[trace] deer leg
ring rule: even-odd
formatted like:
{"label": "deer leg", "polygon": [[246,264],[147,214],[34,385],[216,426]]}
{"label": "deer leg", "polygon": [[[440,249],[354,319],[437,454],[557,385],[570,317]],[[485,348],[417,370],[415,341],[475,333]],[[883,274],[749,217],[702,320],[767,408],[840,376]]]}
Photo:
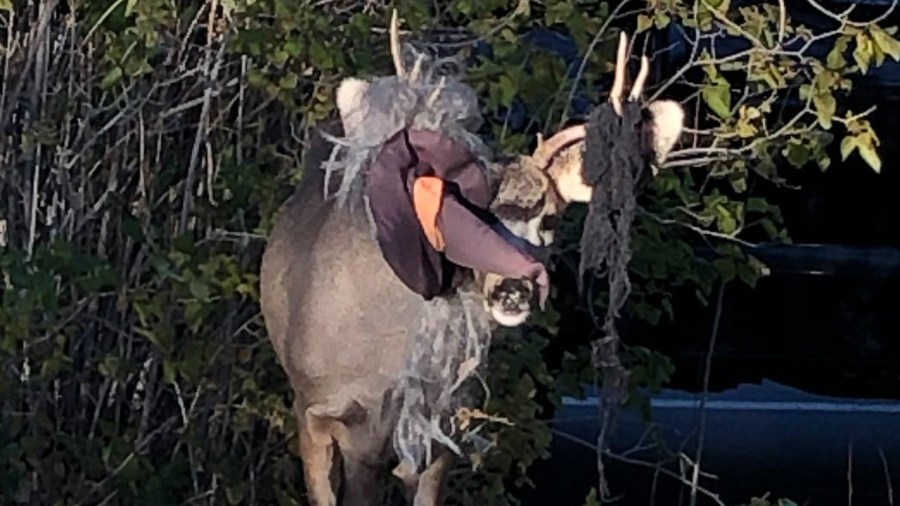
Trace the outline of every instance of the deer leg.
{"label": "deer leg", "polygon": [[316,428],[301,422],[299,428],[299,451],[302,461],[306,488],[312,506],[338,506],[335,492],[340,484],[332,481],[332,477],[335,464],[335,443],[328,434],[317,433]]}
{"label": "deer leg", "polygon": [[303,466],[305,483],[311,506],[337,506],[337,492],[340,486],[340,455],[337,451],[337,444],[334,433],[336,424],[341,423],[322,413],[322,406],[311,406],[305,409],[295,400],[294,410],[298,420],[298,427],[299,451]]}
{"label": "deer leg", "polygon": [[345,506],[375,506],[379,498],[379,468],[360,456],[346,453],[342,449],[343,477],[344,486],[342,490],[340,505]]}
{"label": "deer leg", "polygon": [[[327,404],[313,404],[302,412],[305,430],[301,431],[301,447],[306,444],[307,454],[301,452],[308,482],[309,495],[313,506],[335,506],[339,504],[353,506],[365,506],[377,484],[373,480],[368,468],[360,465],[361,459],[354,454],[352,446],[353,426],[358,426],[366,417],[364,408],[352,400]],[[343,470],[338,469],[338,460]],[[338,495],[344,496],[339,502]]]}
{"label": "deer leg", "polygon": [[[412,506],[442,506],[447,479],[454,460],[453,453],[444,449],[440,454],[425,470],[422,474],[416,477],[410,476],[401,477],[406,485],[408,496],[412,498]],[[394,474],[403,474],[399,470]]]}

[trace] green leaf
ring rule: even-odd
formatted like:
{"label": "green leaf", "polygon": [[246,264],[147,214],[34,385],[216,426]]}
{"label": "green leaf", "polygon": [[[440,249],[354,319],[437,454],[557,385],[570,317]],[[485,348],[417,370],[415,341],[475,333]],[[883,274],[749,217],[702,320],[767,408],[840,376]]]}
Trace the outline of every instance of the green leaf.
{"label": "green leaf", "polygon": [[177,378],[177,374],[178,374],[176,366],[172,360],[164,360],[162,366],[163,364],[163,377],[164,381],[168,384],[174,384]]}
{"label": "green leaf", "polygon": [[735,264],[733,260],[729,258],[719,258],[713,261],[713,264],[719,272],[719,273],[725,283],[729,282],[735,278],[737,274]]}
{"label": "green leaf", "polygon": [[583,506],[601,506],[601,503],[599,502],[597,489],[594,487],[592,487],[589,492],[586,498],[585,502]]}
{"label": "green leaf", "polygon": [[654,23],[657,29],[661,30],[667,27],[671,21],[670,17],[665,11],[659,10],[656,14],[654,18]]}
{"label": "green leaf", "polygon": [[847,35],[842,35],[836,40],[835,45],[826,58],[826,64],[829,69],[836,70],[844,68],[847,63],[846,59],[843,56],[849,44],[851,37]]}
{"label": "green leaf", "polygon": [[809,161],[810,155],[810,151],[804,146],[797,144],[791,143],[782,151],[791,165],[797,168],[801,168]]}
{"label": "green leaf", "polygon": [[277,50],[272,53],[270,59],[271,63],[277,68],[282,68],[285,64],[290,56],[286,51],[282,50]]}
{"label": "green leaf", "polygon": [[202,301],[208,301],[210,296],[209,288],[207,284],[201,281],[197,280],[192,280],[189,284],[189,289],[191,293],[197,300]]}
{"label": "green leaf", "polygon": [[286,42],[282,48],[285,53],[291,57],[297,57],[301,52],[302,48],[300,43],[297,39],[293,39]]}
{"label": "green leaf", "polygon": [[881,169],[881,160],[874,147],[870,143],[862,144],[861,142],[858,146],[858,150],[860,155],[866,162],[876,173],[880,173]]}
{"label": "green leaf", "polygon": [[279,81],[279,87],[284,90],[288,90],[288,91],[296,89],[298,82],[298,77],[296,73],[292,72],[282,77]]}
{"label": "green leaf", "polygon": [[872,44],[872,40],[863,32],[859,32],[856,36],[856,47],[853,52],[853,56],[855,61],[860,68],[863,74],[867,73],[873,53]]}
{"label": "green leaf", "polygon": [[739,110],[739,119],[735,127],[739,136],[742,138],[750,138],[758,134],[758,128],[751,122],[761,117],[761,113],[757,108],[750,106],[742,105]]}
{"label": "green leaf", "polygon": [[639,14],[637,21],[637,26],[636,33],[641,33],[651,28],[653,24],[653,20],[645,14]]}
{"label": "green leaf", "polygon": [[765,212],[769,210],[769,205],[764,198],[756,197],[748,199],[747,203],[746,208],[748,212]]}
{"label": "green leaf", "polygon": [[881,51],[890,56],[896,61],[900,61],[900,42],[889,34],[877,26],[872,26],[871,35],[874,42]]}
{"label": "green leaf", "polygon": [[557,2],[547,8],[545,12],[545,21],[547,25],[551,25],[564,22],[571,16],[574,11],[575,7],[572,2],[564,1]]}
{"label": "green leaf", "polygon": [[14,11],[14,4],[13,6],[12,0],[0,0],[0,10],[12,12]]}
{"label": "green leaf", "polygon": [[720,117],[724,119],[730,117],[731,113],[731,105],[730,86],[718,84],[716,85],[708,85],[703,89],[702,93],[704,100],[711,109]]}
{"label": "green leaf", "polygon": [[101,89],[105,90],[110,88],[120,81],[123,73],[122,68],[118,66],[115,66],[105,75],[100,84]]}
{"label": "green leaf", "polygon": [[517,90],[516,84],[509,75],[501,75],[498,84],[499,97],[501,104],[505,107],[510,106],[515,98]]}
{"label": "green leaf", "polygon": [[313,66],[323,69],[329,69],[333,68],[334,60],[332,54],[321,41],[314,39],[310,41],[308,49],[309,50],[310,62]]}
{"label": "green leaf", "polygon": [[243,482],[238,482],[232,484],[225,487],[226,491],[226,496],[227,500],[230,505],[236,505],[241,503],[246,493],[247,483]]}
{"label": "green leaf", "polygon": [[730,179],[729,181],[731,185],[733,190],[738,193],[743,193],[747,191],[747,178],[743,175],[739,175]]}
{"label": "green leaf", "polygon": [[833,117],[836,111],[836,101],[833,95],[828,92],[824,92],[813,97],[813,102],[818,115],[819,121],[826,130],[831,128]]}
{"label": "green leaf", "polygon": [[722,205],[717,205],[716,208],[718,215],[717,223],[720,231],[726,234],[733,234],[737,229],[737,221],[735,217],[729,209]]}
{"label": "green leaf", "polygon": [[854,135],[846,135],[842,141],[840,147],[842,161],[845,161],[854,150],[857,146],[857,137]]}

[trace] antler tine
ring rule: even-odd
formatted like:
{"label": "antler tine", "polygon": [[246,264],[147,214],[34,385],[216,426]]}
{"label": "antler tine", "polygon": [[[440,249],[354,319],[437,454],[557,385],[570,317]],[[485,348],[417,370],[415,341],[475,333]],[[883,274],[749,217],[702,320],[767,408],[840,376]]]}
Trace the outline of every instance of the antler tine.
{"label": "antler tine", "polygon": [[622,107],[621,105],[627,68],[627,55],[628,37],[623,30],[620,35],[614,79],[613,85],[610,92],[610,100],[616,113],[622,115]]}
{"label": "antler tine", "polygon": [[406,72],[403,63],[399,37],[398,28],[398,23],[397,11],[395,8],[392,13],[389,30],[390,46],[393,61],[397,75],[402,78],[406,76]]}
{"label": "antler tine", "polygon": [[629,95],[629,100],[632,101],[639,99],[649,73],[649,59],[644,55],[641,59],[641,67],[632,89]]}
{"label": "antler tine", "polygon": [[532,155],[532,160],[543,170],[548,167],[552,158],[562,149],[571,144],[584,138],[586,134],[585,126],[582,124],[568,127],[558,132],[549,139],[544,140],[539,135],[538,140],[538,145]]}

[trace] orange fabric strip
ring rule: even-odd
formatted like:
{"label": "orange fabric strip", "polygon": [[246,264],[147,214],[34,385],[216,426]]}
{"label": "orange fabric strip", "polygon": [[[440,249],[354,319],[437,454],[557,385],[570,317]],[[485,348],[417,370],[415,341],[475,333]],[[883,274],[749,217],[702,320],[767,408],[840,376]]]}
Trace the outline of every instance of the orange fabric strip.
{"label": "orange fabric strip", "polygon": [[413,200],[416,213],[419,221],[422,226],[428,240],[437,251],[443,251],[445,245],[443,236],[437,225],[438,214],[441,208],[444,186],[444,181],[438,177],[430,176],[423,176],[416,179],[413,186]]}

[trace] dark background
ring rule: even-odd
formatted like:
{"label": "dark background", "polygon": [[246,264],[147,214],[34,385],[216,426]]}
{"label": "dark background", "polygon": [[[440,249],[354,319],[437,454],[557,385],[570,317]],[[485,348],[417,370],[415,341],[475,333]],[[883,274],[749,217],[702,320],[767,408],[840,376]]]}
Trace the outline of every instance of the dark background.
{"label": "dark background", "polygon": [[[788,185],[757,182],[753,192],[779,206],[793,245],[747,250],[770,266],[771,274],[752,289],[736,282],[727,287],[710,377],[710,390],[714,397],[769,380],[798,390],[797,395],[817,394],[845,407],[859,399],[880,399],[888,406],[900,402],[900,313],[896,296],[900,285],[900,145],[900,63],[888,59],[882,67],[856,79],[847,106],[857,113],[874,104],[879,108],[868,117],[880,138],[881,173],[876,173],[855,153],[843,163],[839,155],[840,129],[831,146],[832,165],[823,173],[813,163],[803,169],[779,168]],[[900,499],[894,491],[900,489],[900,413],[812,412],[799,409],[778,411],[725,409],[708,414],[704,470],[718,475],[718,480],[701,482],[719,492],[726,503],[749,502],[751,496],[773,491],[773,498],[790,497],[799,504],[890,505]],[[662,322],[656,326],[631,324],[623,340],[662,352],[671,358],[676,369],[668,388],[687,393],[701,392],[716,303],[703,307],[690,290],[675,299],[675,322]],[[537,464],[532,471],[538,490],[523,491],[524,504],[580,505],[597,480],[595,451],[581,443],[555,436],[550,461]],[[654,470],[610,461],[608,471],[614,493],[623,493],[617,504],[650,504]],[[593,442],[599,426],[595,408],[583,405],[555,412],[558,430]],[[656,409],[656,421],[669,428],[672,444],[687,440],[685,433],[697,429],[697,410]],[[561,334],[546,351],[550,356],[591,334],[591,321],[587,314],[567,315]],[[667,477],[659,477],[655,505],[688,504],[686,489]],[[856,19],[868,19],[883,13],[890,1],[821,2],[835,11],[857,2]],[[626,449],[640,436],[639,422],[622,421],[610,443]],[[810,26],[827,29],[829,23],[813,10],[796,11],[804,2],[788,2],[794,18]],[[659,71],[666,76],[679,66],[685,54],[675,50]],[[777,389],[759,389],[756,400],[779,394]]]}

